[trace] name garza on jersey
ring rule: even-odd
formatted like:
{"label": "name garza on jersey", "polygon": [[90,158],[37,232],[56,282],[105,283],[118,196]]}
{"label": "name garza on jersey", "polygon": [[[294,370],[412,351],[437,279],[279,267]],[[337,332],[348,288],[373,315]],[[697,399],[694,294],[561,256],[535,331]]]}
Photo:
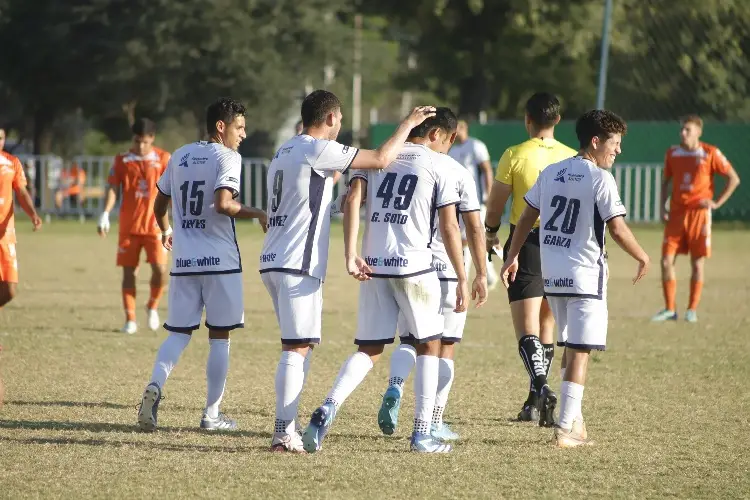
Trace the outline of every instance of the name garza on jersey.
{"label": "name garza on jersey", "polygon": [[546,234],[543,240],[543,244],[566,248],[571,248],[571,238],[553,235]]}

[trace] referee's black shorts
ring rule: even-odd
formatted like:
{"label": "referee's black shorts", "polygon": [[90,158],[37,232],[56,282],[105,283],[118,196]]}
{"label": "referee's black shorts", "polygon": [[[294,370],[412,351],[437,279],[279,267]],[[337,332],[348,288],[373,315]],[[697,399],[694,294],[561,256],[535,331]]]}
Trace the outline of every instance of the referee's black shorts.
{"label": "referee's black shorts", "polygon": [[[534,228],[529,234],[519,253],[519,267],[514,281],[509,284],[508,293],[509,302],[544,296],[544,283],[542,275],[539,236],[539,228]],[[506,260],[511,240],[515,230],[515,225],[510,225],[510,233],[504,247],[504,260]]]}

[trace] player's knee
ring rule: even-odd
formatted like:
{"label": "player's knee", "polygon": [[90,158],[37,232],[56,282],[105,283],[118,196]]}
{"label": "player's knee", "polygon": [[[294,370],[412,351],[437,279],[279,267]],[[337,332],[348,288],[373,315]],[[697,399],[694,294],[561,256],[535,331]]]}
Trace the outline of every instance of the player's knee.
{"label": "player's knee", "polygon": [[229,340],[230,336],[230,331],[228,330],[219,330],[209,329],[209,339],[216,340]]}
{"label": "player's knee", "polygon": [[431,356],[439,356],[441,348],[441,341],[438,339],[418,344],[416,346],[417,355],[420,356],[424,355]]}
{"label": "player's knee", "polygon": [[376,358],[381,355],[384,351],[385,346],[383,343],[378,345],[360,345],[357,350],[366,354],[372,358]]}

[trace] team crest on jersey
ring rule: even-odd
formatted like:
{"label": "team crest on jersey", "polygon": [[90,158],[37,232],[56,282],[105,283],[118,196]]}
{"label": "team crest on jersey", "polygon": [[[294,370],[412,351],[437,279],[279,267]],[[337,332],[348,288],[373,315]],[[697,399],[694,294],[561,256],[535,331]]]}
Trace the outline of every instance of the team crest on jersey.
{"label": "team crest on jersey", "polygon": [[190,155],[190,153],[186,153],[183,157],[180,158],[179,166],[185,168],[189,167],[188,166],[188,159]]}
{"label": "team crest on jersey", "polygon": [[567,168],[564,168],[558,172],[553,180],[558,182],[565,183],[565,175]]}

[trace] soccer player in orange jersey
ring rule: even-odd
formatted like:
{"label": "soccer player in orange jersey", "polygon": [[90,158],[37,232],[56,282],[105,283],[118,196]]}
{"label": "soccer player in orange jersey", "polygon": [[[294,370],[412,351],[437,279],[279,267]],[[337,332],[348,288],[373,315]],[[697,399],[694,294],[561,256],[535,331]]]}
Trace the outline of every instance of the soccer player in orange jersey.
{"label": "soccer player in orange jersey", "polygon": [[170,157],[169,153],[153,146],[156,129],[154,122],[147,119],[139,119],[132,125],[133,143],[129,151],[116,157],[109,176],[104,210],[101,215],[97,230],[101,236],[105,237],[110,228],[109,215],[117,199],[117,190],[121,188],[121,200],[117,265],[123,268],[122,297],[127,321],[121,331],[130,335],[137,331],[136,314],[136,279],[140,258],[141,250],[145,250],[147,261],[152,267],[150,299],[147,304],[148,324],[150,329],[157,330],[160,324],[157,308],[166,283],[167,254],[161,243],[161,233],[157,225],[153,209],[157,192],[156,183],[166,168]]}
{"label": "soccer player in orange jersey", "polygon": [[[3,151],[6,137],[6,130],[0,127],[0,309],[16,296],[18,277],[15,225],[14,220],[14,191],[21,207],[30,216],[35,231],[41,227],[42,221],[35,210],[33,201],[26,187],[26,179],[22,165],[18,158]],[[4,388],[0,377],[0,408],[2,405]]]}
{"label": "soccer player in orange jersey", "polygon": [[[685,317],[686,321],[697,322],[697,310],[704,280],[704,263],[711,253],[711,213],[722,206],[730,197],[740,183],[739,177],[729,162],[717,147],[700,141],[703,123],[700,117],[691,114],[682,121],[680,145],[671,147],[666,154],[661,194],[662,219],[666,222],[662,251],[661,266],[665,308],[651,319],[658,322],[677,319],[675,299],[676,293],[675,259],[677,254],[690,254],[692,271],[689,301]],[[726,177],[728,182],[718,198],[714,200],[714,174]],[[666,198],[671,192],[670,211],[665,213]],[[673,187],[669,191],[670,181]]]}

